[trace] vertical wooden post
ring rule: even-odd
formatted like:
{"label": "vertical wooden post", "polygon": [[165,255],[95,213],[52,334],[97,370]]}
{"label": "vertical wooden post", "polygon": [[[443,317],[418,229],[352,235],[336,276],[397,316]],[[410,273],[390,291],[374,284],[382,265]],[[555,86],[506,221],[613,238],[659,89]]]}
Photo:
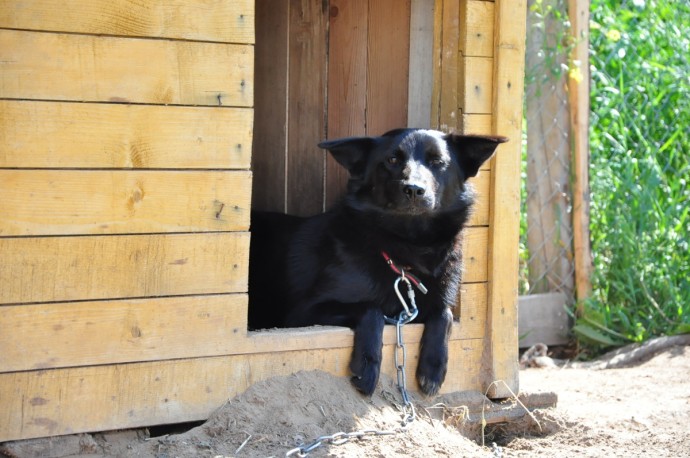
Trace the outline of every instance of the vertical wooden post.
{"label": "vertical wooden post", "polygon": [[525,0],[496,0],[495,5],[493,124],[494,133],[509,137],[510,141],[500,146],[493,160],[489,252],[489,300],[484,361],[488,371],[485,387],[490,397],[498,398],[511,396],[510,391],[518,392],[518,337],[517,333],[518,259],[520,204],[520,168],[525,45],[526,9]]}
{"label": "vertical wooden post", "polygon": [[[589,44],[589,0],[569,0],[568,5],[572,33],[576,41],[572,54],[573,68],[568,79],[568,85],[572,131],[573,203],[573,240],[576,292],[579,305],[588,297],[591,291],[591,282],[592,264],[589,231],[589,145],[588,138],[590,105],[589,101],[590,79],[588,54]],[[576,310],[581,314],[581,304]]]}

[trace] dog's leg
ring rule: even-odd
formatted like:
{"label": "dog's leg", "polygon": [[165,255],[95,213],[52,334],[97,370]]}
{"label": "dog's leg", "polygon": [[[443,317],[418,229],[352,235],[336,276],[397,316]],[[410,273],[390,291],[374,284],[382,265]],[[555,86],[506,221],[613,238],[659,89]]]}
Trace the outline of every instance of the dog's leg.
{"label": "dog's leg", "polygon": [[353,376],[351,380],[355,387],[360,391],[366,395],[371,395],[374,391],[378,381],[382,357],[382,337],[383,329],[385,324],[383,312],[377,307],[368,308],[355,328],[354,347],[350,367]]}
{"label": "dog's leg", "polygon": [[446,376],[448,361],[448,340],[450,335],[452,320],[452,313],[449,308],[445,307],[433,312],[427,317],[421,341],[419,361],[416,374],[419,385],[423,393],[430,395],[435,395],[439,390]]}

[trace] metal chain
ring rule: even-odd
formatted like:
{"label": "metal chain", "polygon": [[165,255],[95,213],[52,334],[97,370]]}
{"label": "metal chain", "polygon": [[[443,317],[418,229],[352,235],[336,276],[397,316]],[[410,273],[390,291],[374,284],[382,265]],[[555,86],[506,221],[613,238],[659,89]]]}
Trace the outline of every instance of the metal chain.
{"label": "metal chain", "polygon": [[[394,318],[384,316],[386,322],[396,325],[396,339],[395,362],[397,373],[397,385],[403,399],[401,427],[391,430],[367,429],[348,433],[342,432],[319,437],[307,445],[294,448],[285,453],[285,457],[296,456],[302,458],[306,457],[309,453],[325,444],[334,445],[342,445],[354,438],[359,439],[369,436],[381,436],[394,435],[407,431],[408,427],[416,418],[416,411],[407,391],[405,370],[406,358],[406,352],[403,340],[403,326],[413,320],[418,314],[414,291],[410,282],[405,276],[404,270],[394,283],[394,289],[404,309]],[[407,294],[410,302],[409,306],[400,293],[399,284],[402,280],[407,286]]]}
{"label": "metal chain", "polygon": [[309,453],[325,444],[334,445],[341,445],[349,441],[354,438],[359,439],[369,436],[377,436],[394,435],[399,433],[402,429],[388,430],[382,430],[368,429],[347,433],[343,432],[339,432],[332,435],[321,436],[308,445],[306,446],[297,447],[288,451],[285,455],[286,457],[295,456],[302,458],[306,457]]}
{"label": "metal chain", "polygon": [[403,342],[402,327],[405,323],[399,321],[396,324],[396,332],[397,340],[395,354],[395,361],[397,373],[397,384],[403,400],[403,412],[402,427],[405,427],[416,419],[416,411],[410,399],[407,391],[405,370],[406,358],[406,350]]}

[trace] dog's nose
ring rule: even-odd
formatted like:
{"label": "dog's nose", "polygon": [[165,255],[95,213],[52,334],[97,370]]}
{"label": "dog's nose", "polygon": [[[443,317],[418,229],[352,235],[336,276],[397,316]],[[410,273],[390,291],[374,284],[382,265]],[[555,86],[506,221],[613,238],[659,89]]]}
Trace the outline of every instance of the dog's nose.
{"label": "dog's nose", "polygon": [[403,192],[409,199],[413,200],[424,195],[426,190],[422,187],[414,184],[404,184],[403,187]]}

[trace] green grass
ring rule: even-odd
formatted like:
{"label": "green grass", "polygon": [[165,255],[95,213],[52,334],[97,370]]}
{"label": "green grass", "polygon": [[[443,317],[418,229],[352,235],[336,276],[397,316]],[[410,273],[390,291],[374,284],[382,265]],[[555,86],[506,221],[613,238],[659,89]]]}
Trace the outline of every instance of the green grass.
{"label": "green grass", "polygon": [[591,103],[591,225],[595,272],[592,297],[585,305],[585,315],[577,322],[574,330],[585,346],[593,351],[631,341],[642,341],[652,337],[690,331],[690,2],[670,0],[646,1],[592,0],[591,55],[592,80]]}

